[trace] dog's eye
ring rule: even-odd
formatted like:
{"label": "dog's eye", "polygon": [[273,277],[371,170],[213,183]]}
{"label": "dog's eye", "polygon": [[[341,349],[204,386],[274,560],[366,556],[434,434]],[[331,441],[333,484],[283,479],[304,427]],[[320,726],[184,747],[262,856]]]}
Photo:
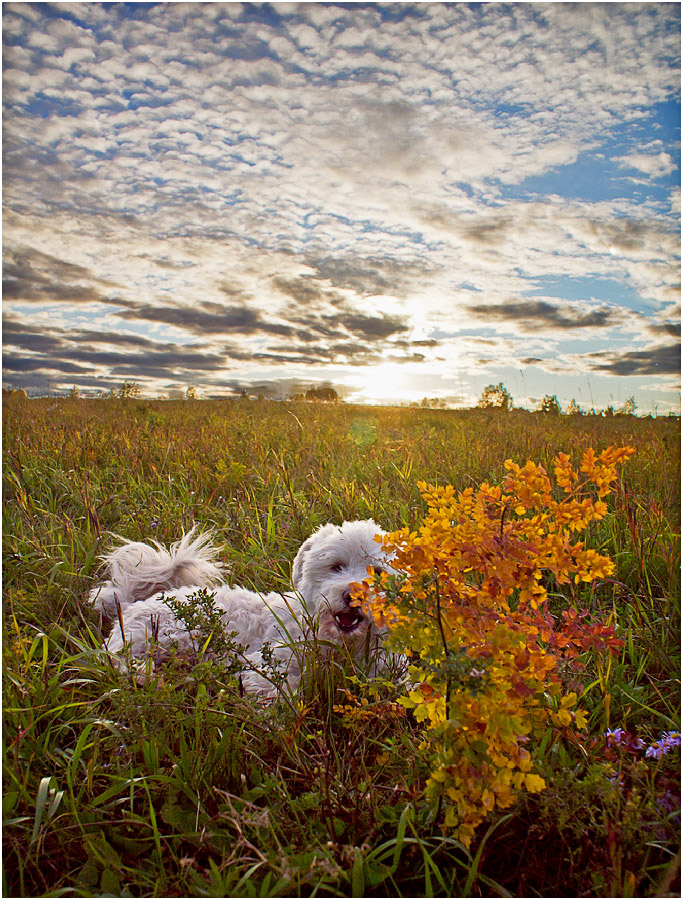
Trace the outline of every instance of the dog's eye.
{"label": "dog's eye", "polygon": [[344,569],[344,564],[341,562],[337,561],[330,566],[330,570],[334,572],[340,572]]}

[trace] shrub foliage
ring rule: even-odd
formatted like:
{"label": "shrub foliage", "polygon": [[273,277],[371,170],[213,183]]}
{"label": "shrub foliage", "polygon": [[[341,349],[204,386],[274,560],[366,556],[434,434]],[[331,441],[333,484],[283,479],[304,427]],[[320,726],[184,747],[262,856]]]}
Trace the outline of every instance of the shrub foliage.
{"label": "shrub foliage", "polygon": [[507,459],[502,487],[486,484],[457,493],[450,485],[441,488],[421,483],[420,488],[429,510],[417,532],[404,527],[382,540],[402,575],[377,577],[372,588],[367,583],[364,604],[380,624],[389,627],[390,647],[420,655],[411,672],[420,683],[401,702],[429,726],[423,746],[433,758],[427,796],[446,800],[445,822],[467,847],[487,812],[512,806],[519,789],[536,792],[546,787],[543,778],[534,771],[529,741],[542,738],[548,728],[586,727],[586,713],[576,707],[577,693],[563,689],[565,664],[586,650],[617,650],[620,645],[612,626],[592,622],[587,611],[569,607],[556,617],[549,611],[548,578],[558,584],[590,582],[613,573],[615,564],[574,536],[607,514],[605,500],[617,478],[617,466],[636,452],[630,447],[605,449],[598,457],[590,448],[584,455],[578,475],[565,453],[554,459],[555,482],[563,497],[554,500],[551,481],[543,467],[528,460],[524,468]]}

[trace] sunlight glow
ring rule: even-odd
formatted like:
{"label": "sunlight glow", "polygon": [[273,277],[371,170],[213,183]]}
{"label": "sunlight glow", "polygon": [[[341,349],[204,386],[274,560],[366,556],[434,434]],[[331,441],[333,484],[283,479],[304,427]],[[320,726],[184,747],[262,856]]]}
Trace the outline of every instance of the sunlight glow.
{"label": "sunlight glow", "polygon": [[399,364],[387,362],[369,368],[363,372],[363,377],[358,379],[350,380],[350,384],[357,388],[364,398],[372,402],[412,399],[412,393],[405,384],[405,367]]}

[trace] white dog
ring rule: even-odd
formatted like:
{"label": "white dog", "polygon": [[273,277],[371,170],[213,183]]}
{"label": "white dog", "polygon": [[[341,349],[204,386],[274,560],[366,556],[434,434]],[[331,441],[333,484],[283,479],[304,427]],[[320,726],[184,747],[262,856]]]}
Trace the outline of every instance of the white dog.
{"label": "white dog", "polygon": [[269,644],[273,659],[283,666],[288,687],[295,690],[301,676],[301,644],[311,638],[345,647],[356,660],[369,653],[371,659],[378,653],[382,636],[371,619],[352,603],[350,584],[368,579],[368,570],[392,571],[387,557],[374,536],[385,534],[372,520],[345,522],[341,527],[330,524],[322,526],[300,547],[292,566],[292,583],[296,593],[262,595],[226,584],[209,533],[196,534],[194,529],[171,547],[126,541],[104,557],[108,580],[91,591],[90,602],[115,622],[106,644],[111,654],[126,652],[141,669],[153,648],[177,648],[180,653],[196,648],[195,638],[163,599],[172,597],[182,602],[202,588],[210,590],[227,633],[237,632],[234,641],[244,647],[245,671],[240,675],[244,689],[270,698],[277,692],[270,680],[256,670],[263,669],[262,649]]}

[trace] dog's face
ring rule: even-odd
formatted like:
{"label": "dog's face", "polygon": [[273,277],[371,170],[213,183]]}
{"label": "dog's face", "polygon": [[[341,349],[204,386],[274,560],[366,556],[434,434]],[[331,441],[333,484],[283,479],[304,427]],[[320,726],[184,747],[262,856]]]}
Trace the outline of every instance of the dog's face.
{"label": "dog's face", "polygon": [[321,527],[302,545],[293,563],[292,578],[294,587],[303,599],[308,611],[318,622],[318,635],[321,639],[339,643],[340,640],[359,648],[366,643],[368,632],[376,633],[376,629],[371,619],[363,614],[360,608],[352,603],[350,584],[368,579],[368,567],[378,571],[392,571],[389,561],[380,544],[374,538],[385,533],[373,520],[344,522],[342,527],[330,524]]}

